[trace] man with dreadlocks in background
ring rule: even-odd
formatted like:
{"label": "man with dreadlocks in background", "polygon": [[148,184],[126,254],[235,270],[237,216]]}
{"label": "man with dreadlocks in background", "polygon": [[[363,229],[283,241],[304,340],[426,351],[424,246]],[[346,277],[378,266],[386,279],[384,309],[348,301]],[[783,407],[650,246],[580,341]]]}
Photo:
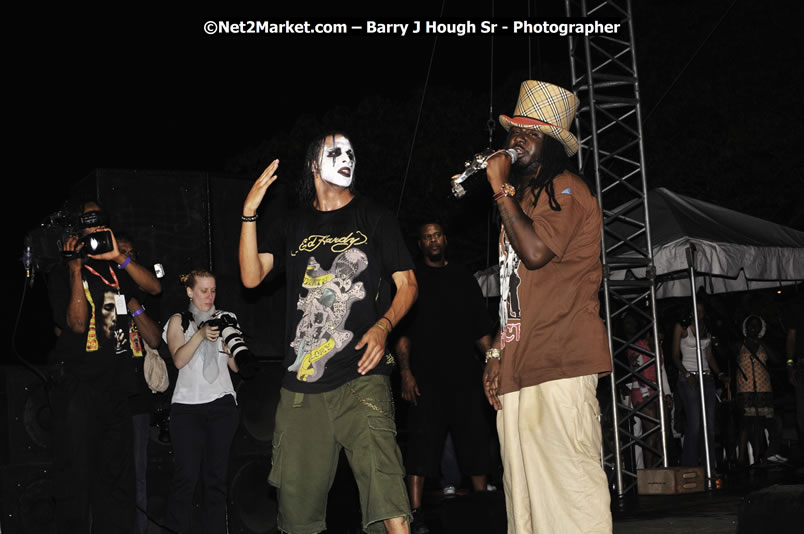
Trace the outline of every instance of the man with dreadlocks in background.
{"label": "man with dreadlocks in background", "polygon": [[500,122],[509,133],[506,146],[518,153],[515,165],[506,154],[494,155],[488,160],[487,175],[502,222],[500,238],[500,334],[487,354],[483,383],[488,400],[498,412],[497,423],[504,468],[504,483],[509,533],[542,532],[611,533],[610,498],[605,474],[600,464],[601,432],[596,388],[599,374],[612,371],[605,328],[600,318],[598,294],[602,276],[600,249],[602,221],[597,201],[582,178],[569,171],[569,157],[578,151],[578,142],[569,129],[579,102],[574,94],[554,85],[538,81],[524,81],[513,116],[500,115]]}

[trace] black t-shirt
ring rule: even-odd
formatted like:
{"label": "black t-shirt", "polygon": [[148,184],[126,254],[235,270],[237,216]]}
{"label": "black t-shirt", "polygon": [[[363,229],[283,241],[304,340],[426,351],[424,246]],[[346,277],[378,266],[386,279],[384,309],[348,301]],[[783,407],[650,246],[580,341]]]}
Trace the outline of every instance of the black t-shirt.
{"label": "black t-shirt", "polygon": [[130,392],[134,385],[130,380],[130,369],[132,353],[132,341],[137,344],[137,335],[132,332],[130,314],[116,314],[115,295],[123,294],[127,303],[137,290],[135,284],[124,270],[120,270],[114,262],[88,260],[82,268],[85,295],[88,301],[90,319],[86,333],[74,333],[67,324],[67,307],[71,297],[68,269],[65,265],[56,266],[48,280],[49,295],[54,321],[61,331],[53,356],[57,363],[63,363],[66,371],[83,378],[108,380],[117,377],[117,385]]}
{"label": "black t-shirt", "polygon": [[[351,202],[338,210],[323,212],[308,208],[293,213],[278,230],[267,236],[263,234],[259,251],[273,253],[276,271],[285,270],[287,282],[286,347],[285,364],[288,371],[282,385],[291,391],[314,393],[332,390],[357,377],[357,364],[366,348],[356,351],[354,347],[364,334],[387,310],[391,302],[390,290],[392,273],[413,269],[413,263],[399,231],[398,223],[392,213],[361,196],[356,196]],[[384,357],[370,374],[391,374],[393,360]]]}
{"label": "black t-shirt", "polygon": [[486,309],[479,285],[473,275],[462,265],[451,261],[445,267],[431,267],[422,262],[417,264],[415,272],[419,290],[419,296],[412,310],[405,331],[411,342],[411,370],[418,383],[449,386],[454,388],[466,386],[479,389],[479,377],[481,366],[475,341],[493,332],[494,324]]}

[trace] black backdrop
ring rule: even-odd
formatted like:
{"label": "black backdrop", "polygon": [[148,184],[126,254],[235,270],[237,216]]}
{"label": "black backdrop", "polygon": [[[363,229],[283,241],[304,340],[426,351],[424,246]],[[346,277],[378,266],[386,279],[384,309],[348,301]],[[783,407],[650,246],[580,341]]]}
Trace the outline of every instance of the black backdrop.
{"label": "black backdrop", "polygon": [[[242,420],[231,451],[229,520],[231,531],[246,534],[275,532],[275,495],[267,485],[274,417],[282,372],[280,358],[284,326],[284,286],[281,277],[270,280],[249,291],[240,284],[237,259],[241,206],[252,181],[207,172],[144,171],[97,169],[73,187],[69,200],[74,203],[96,198],[111,216],[111,229],[133,238],[142,265],[162,264],[165,272],[162,295],[144,299],[148,313],[162,325],[172,313],[186,309],[187,298],[177,276],[194,268],[208,268],[217,276],[217,308],[237,313],[247,345],[263,363],[257,378],[247,382],[235,380]],[[0,439],[0,474],[2,478],[2,531],[10,533],[51,533],[54,527],[50,409],[45,381],[47,349],[31,354],[28,340],[37,339],[36,347],[52,345],[51,324],[46,302],[46,286],[40,273],[29,296],[40,302],[23,306],[17,345],[27,345],[22,352],[36,364],[35,371],[20,365],[0,365],[0,423],[7,431]],[[159,427],[152,426],[148,457],[149,512],[158,520],[165,505],[172,469],[172,448],[159,440]],[[267,201],[259,222],[261,230],[286,212],[285,196],[280,188]],[[157,398],[156,407],[169,405],[172,388]],[[168,363],[172,383],[175,379],[175,369]]]}

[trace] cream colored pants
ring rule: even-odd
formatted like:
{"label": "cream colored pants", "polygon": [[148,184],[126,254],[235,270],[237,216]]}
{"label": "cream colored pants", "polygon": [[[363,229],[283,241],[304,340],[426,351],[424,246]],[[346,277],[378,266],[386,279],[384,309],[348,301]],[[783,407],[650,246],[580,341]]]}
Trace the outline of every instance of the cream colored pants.
{"label": "cream colored pants", "polygon": [[509,534],[544,533],[612,533],[612,523],[607,479],[600,464],[601,438],[599,407],[596,397],[597,374],[552,381],[500,396],[503,408],[496,416],[504,469],[504,484]]}

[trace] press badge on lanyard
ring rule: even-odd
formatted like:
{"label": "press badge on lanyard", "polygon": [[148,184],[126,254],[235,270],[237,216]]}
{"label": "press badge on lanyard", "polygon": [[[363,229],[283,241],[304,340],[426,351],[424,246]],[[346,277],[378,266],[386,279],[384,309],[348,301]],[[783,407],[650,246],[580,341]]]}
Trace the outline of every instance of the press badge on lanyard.
{"label": "press badge on lanyard", "polygon": [[125,299],[125,295],[119,293],[114,296],[115,300],[116,311],[117,315],[123,315],[127,314],[127,308]]}
{"label": "press badge on lanyard", "polygon": [[102,280],[104,284],[117,290],[117,294],[114,296],[116,313],[119,315],[127,315],[127,309],[125,295],[120,293],[120,285],[116,275],[111,266],[109,266],[109,269],[113,282],[106,280],[103,276],[88,265],[83,265],[88,271]]}
{"label": "press badge on lanyard", "polygon": [[[119,315],[127,314],[127,310],[125,300],[125,296],[120,293],[120,286],[119,281],[112,267],[108,266],[112,281],[107,280],[98,272],[88,265],[84,265],[88,272],[101,279],[104,284],[118,291],[114,297],[116,313]],[[92,316],[90,320],[89,330],[87,342],[87,351],[93,351],[98,350],[97,334],[95,330],[95,306],[91,296],[87,282],[84,279],[84,288],[87,299],[92,307]],[[115,349],[118,354],[122,352],[121,339],[117,337],[117,344]]]}

